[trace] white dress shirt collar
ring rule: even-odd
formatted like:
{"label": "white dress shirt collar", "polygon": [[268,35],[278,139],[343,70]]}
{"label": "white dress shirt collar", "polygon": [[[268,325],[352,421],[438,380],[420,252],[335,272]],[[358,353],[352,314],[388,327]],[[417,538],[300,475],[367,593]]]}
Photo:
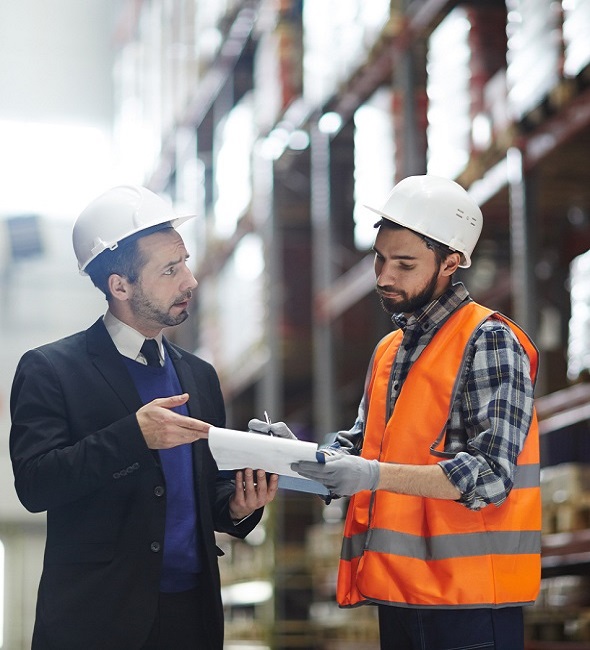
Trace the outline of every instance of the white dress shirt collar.
{"label": "white dress shirt collar", "polygon": [[[119,353],[128,358],[145,363],[145,360],[140,350],[145,340],[144,335],[115,317],[108,309],[103,318],[103,322]],[[162,340],[162,332],[155,339],[158,344],[161,359],[164,359],[164,348]]]}

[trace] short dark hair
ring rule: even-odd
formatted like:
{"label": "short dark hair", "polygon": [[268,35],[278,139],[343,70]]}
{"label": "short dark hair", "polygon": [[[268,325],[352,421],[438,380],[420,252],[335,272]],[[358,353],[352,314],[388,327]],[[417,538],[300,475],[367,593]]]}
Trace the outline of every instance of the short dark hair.
{"label": "short dark hair", "polygon": [[439,264],[445,261],[450,254],[458,252],[447,246],[429,237],[388,219],[383,218],[374,224],[375,229],[383,227],[394,230],[409,230],[424,240],[427,247],[433,251]]}
{"label": "short dark hair", "polygon": [[113,249],[106,249],[87,265],[86,271],[95,286],[104,293],[108,302],[112,297],[108,285],[109,277],[114,274],[124,277],[132,283],[137,281],[142,270],[147,261],[140,251],[138,244],[140,239],[159,231],[173,229],[169,221],[151,227],[134,234],[124,239]]}

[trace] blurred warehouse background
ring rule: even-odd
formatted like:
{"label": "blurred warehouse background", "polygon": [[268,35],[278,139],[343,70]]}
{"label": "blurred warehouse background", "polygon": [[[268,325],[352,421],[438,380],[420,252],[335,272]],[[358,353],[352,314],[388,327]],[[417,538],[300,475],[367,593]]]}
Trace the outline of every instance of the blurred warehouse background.
{"label": "blurred warehouse background", "polygon": [[[141,182],[199,217],[183,227],[199,284],[189,320],[170,335],[181,345],[212,361],[220,374],[231,427],[243,428],[266,410],[274,420],[287,420],[301,437],[316,441],[353,424],[371,351],[390,325],[373,294],[372,256],[373,219],[362,205],[382,202],[393,183],[410,174],[429,172],[455,179],[480,203],[486,222],[471,268],[461,276],[475,299],[514,318],[529,332],[541,350],[541,375],[536,389],[542,436],[544,517],[543,586],[538,603],[527,614],[528,650],[590,648],[590,44],[590,0],[364,0],[3,0],[0,4],[0,358],[0,482],[0,647],[12,650],[29,648],[45,531],[44,516],[27,514],[15,498],[8,452],[10,386],[17,361],[26,349],[86,327],[106,308],[100,294],[77,271],[69,237],[76,214],[98,193],[119,182]],[[246,543],[221,537],[227,649],[373,650],[379,646],[373,609],[339,610],[333,600],[345,500],[326,506],[316,497],[284,490]]]}

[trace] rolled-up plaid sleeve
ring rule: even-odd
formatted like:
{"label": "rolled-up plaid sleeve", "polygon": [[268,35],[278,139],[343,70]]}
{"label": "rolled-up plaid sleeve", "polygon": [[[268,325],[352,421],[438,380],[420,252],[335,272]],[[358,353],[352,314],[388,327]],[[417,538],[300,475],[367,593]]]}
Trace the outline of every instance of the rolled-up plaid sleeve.
{"label": "rolled-up plaid sleeve", "polygon": [[473,361],[463,371],[464,385],[453,406],[445,442],[445,452],[452,457],[439,463],[449,479],[462,494],[460,502],[469,509],[478,510],[490,504],[500,507],[512,489],[518,455],[522,449],[532,420],[533,404],[533,387],[530,377],[528,357],[509,327],[496,320],[486,321],[472,342],[473,348],[468,356]]}

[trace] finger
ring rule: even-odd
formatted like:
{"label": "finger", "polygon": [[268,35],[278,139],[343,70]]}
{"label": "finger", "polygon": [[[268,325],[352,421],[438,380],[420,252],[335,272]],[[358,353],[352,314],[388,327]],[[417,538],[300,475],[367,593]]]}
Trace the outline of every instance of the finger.
{"label": "finger", "polygon": [[259,479],[258,475],[250,468],[246,468],[243,473],[243,501],[247,508],[253,511],[254,510],[262,505],[259,501],[259,494],[262,492],[266,493],[266,484],[265,473],[263,470]]}
{"label": "finger", "polygon": [[189,393],[182,393],[184,394],[177,395],[161,398],[156,398],[152,403],[158,406],[165,408],[173,408],[181,405],[187,402],[189,398]]}
{"label": "finger", "polygon": [[267,494],[267,503],[273,500],[278,492],[278,488],[279,476],[276,474],[271,474],[268,481]]}
{"label": "finger", "polygon": [[236,505],[242,507],[245,505],[245,498],[244,491],[245,493],[244,478],[244,474],[242,470],[237,470],[235,477],[235,486],[234,497]]}
{"label": "finger", "polygon": [[197,438],[208,438],[209,430],[212,425],[206,422],[188,416],[184,416],[179,414],[174,414],[177,416],[175,424],[193,434],[197,434]]}
{"label": "finger", "polygon": [[243,488],[245,495],[252,494],[256,489],[256,484],[254,476],[254,472],[251,468],[247,468],[243,470]]}
{"label": "finger", "polygon": [[253,483],[253,491],[258,500],[265,503],[267,492],[267,485],[266,472],[263,470],[257,470],[254,475],[255,477],[255,483]]}
{"label": "finger", "polygon": [[292,470],[305,477],[310,479],[319,480],[325,477],[325,466],[315,463],[304,461],[293,463],[290,466]]}
{"label": "finger", "polygon": [[277,422],[272,425],[271,429],[272,434],[278,437],[289,439],[295,438],[294,434],[291,431],[287,425],[283,422]]}
{"label": "finger", "polygon": [[[263,470],[258,470],[258,502],[257,507],[262,507],[274,500],[278,490],[279,476],[276,474],[268,474]],[[263,487],[262,491],[260,488],[261,484]]]}
{"label": "finger", "polygon": [[248,468],[244,470],[244,498],[247,507],[253,510],[263,506],[269,501],[268,488],[266,474],[265,470],[253,470]]}
{"label": "finger", "polygon": [[258,419],[251,419],[248,424],[248,429],[260,433],[269,434],[271,425]]}

